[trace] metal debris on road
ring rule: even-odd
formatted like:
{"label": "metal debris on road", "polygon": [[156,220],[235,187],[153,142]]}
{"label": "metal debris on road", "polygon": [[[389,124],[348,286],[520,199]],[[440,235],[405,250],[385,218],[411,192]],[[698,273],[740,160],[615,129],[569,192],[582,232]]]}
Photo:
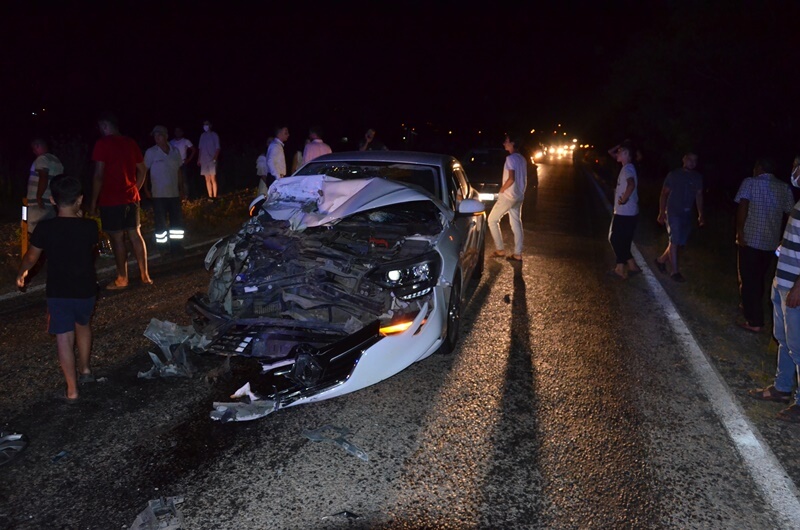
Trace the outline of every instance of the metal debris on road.
{"label": "metal debris on road", "polygon": [[148,501],[148,505],[146,509],[141,512],[129,528],[129,530],[181,530],[184,522],[183,515],[176,505],[184,502],[183,496],[175,496],[173,497],[163,497]]}
{"label": "metal debris on road", "polygon": [[27,437],[23,434],[0,431],[0,465],[3,465],[9,462],[18,456],[26,447],[28,443]]}
{"label": "metal debris on road", "polygon": [[317,442],[328,441],[340,446],[346,451],[364,461],[369,461],[367,453],[354,444],[344,438],[351,433],[348,429],[335,427],[330,425],[325,425],[313,430],[303,430],[302,435],[312,441]]}

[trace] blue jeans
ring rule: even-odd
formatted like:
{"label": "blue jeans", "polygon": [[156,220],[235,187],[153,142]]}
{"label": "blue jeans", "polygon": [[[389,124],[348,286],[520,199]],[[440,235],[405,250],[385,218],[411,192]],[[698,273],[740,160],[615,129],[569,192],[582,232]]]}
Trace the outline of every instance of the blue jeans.
{"label": "blue jeans", "polygon": [[[790,392],[795,389],[800,377],[800,340],[800,307],[790,308],[785,305],[789,290],[781,289],[773,285],[772,290],[772,296],[774,319],[774,328],[773,332],[778,345],[777,369],[775,379],[775,388],[782,392]],[[798,396],[795,394],[795,403],[798,404]]]}

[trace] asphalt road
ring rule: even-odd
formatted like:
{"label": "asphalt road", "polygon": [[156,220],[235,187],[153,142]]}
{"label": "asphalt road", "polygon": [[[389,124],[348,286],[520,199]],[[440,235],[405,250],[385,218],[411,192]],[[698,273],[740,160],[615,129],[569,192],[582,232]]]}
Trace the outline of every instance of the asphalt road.
{"label": "asphalt road", "polygon": [[[466,307],[460,347],[451,356],[434,356],[371,388],[329,401],[283,410],[252,423],[220,425],[207,419],[211,404],[244,383],[252,364],[234,362],[232,378],[209,385],[202,376],[220,361],[204,357],[193,359],[201,375],[189,380],[139,381],[135,374],[150,367],[146,352],[155,348],[141,335],[151,317],[188,324],[182,308],[187,296],[208,282],[198,255],[154,265],[156,288],[136,287],[101,298],[95,321],[95,370],[109,381],[85,388],[80,405],[62,405],[46,396],[60,387],[53,340],[42,332],[42,294],[1,302],[0,412],[4,425],[27,434],[32,443],[20,459],[0,469],[0,528],[126,529],[150,499],[181,494],[185,529],[452,528],[789,528],[756,484],[711,400],[699,390],[697,377],[644,276],[622,282],[606,274],[614,259],[606,238],[609,217],[591,182],[567,164],[545,164],[540,167],[539,189],[530,193],[522,214],[527,230],[523,264],[491,258]],[[349,440],[368,453],[364,462],[334,444],[309,442],[301,432],[325,425],[350,429]]]}

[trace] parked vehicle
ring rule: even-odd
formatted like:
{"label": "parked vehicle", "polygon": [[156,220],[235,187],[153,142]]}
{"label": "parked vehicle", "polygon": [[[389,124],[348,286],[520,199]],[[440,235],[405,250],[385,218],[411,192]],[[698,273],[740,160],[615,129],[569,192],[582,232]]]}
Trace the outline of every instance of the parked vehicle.
{"label": "parked vehicle", "polygon": [[[494,203],[497,199],[497,195],[502,184],[503,170],[507,153],[504,148],[476,148],[471,150],[463,157],[464,167],[470,180],[478,191],[480,200],[487,203]],[[527,187],[538,187],[538,167],[530,157],[526,156],[527,164]]]}

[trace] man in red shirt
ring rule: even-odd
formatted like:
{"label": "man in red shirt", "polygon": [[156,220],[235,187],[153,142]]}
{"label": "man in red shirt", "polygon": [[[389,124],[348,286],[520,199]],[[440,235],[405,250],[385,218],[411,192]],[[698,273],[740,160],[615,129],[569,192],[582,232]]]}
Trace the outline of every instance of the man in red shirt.
{"label": "man in red shirt", "polygon": [[124,236],[127,232],[138,266],[142,283],[149,285],[153,283],[148,273],[147,254],[146,247],[140,230],[139,207],[140,196],[138,191],[144,183],[147,171],[140,148],[133,139],[123,136],[119,133],[117,119],[109,113],[98,119],[98,127],[102,135],[95,144],[92,156],[95,166],[90,213],[96,214],[98,206],[103,229],[109,236],[114,254],[118,276],[114,282],[108,285],[106,289],[117,290],[124,289],[128,286],[127,253]]}

